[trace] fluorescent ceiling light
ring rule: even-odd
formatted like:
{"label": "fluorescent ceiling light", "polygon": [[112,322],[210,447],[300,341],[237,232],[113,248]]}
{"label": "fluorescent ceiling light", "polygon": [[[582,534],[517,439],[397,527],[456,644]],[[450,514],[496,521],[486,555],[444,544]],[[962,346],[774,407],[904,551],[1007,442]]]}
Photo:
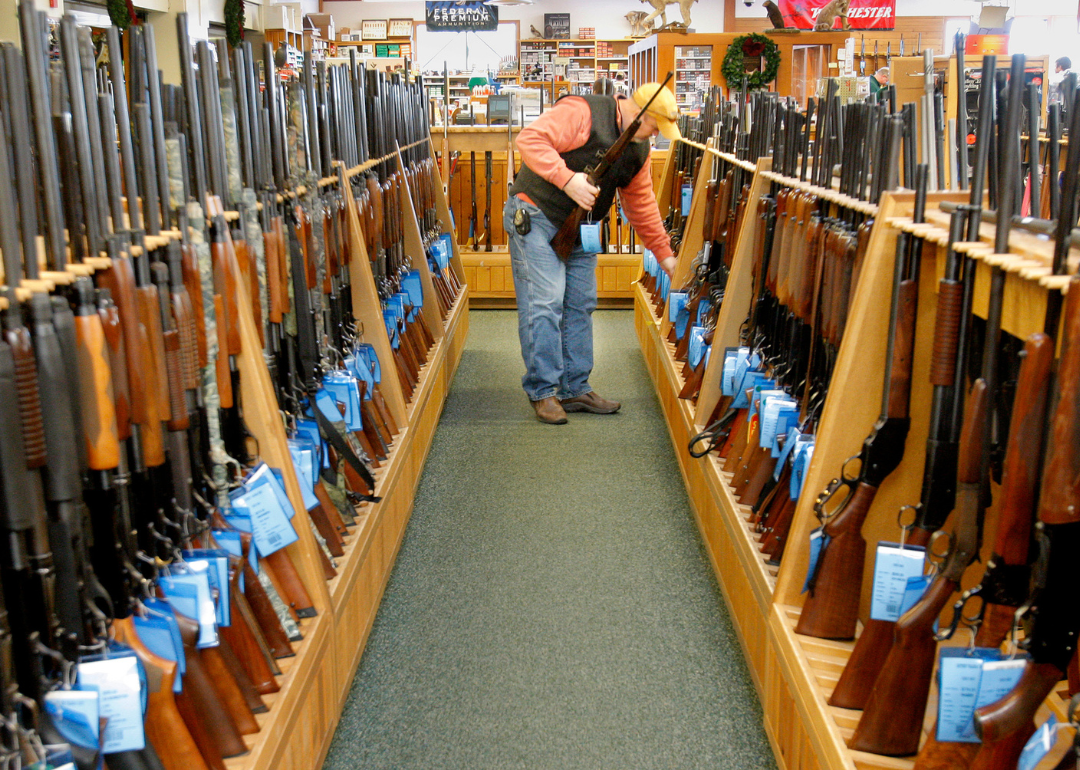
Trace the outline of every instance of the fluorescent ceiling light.
{"label": "fluorescent ceiling light", "polygon": [[513,6],[532,5],[534,0],[485,0],[484,4],[491,6],[497,6],[508,7]]}

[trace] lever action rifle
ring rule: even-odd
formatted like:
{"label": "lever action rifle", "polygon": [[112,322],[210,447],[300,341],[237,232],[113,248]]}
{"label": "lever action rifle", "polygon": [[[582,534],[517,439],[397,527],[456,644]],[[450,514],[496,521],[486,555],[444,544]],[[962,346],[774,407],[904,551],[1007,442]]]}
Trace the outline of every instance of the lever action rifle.
{"label": "lever action rifle", "polygon": [[[597,186],[634,137],[640,126],[642,118],[656,97],[672,78],[674,73],[669,72],[659,87],[633,120],[595,166],[585,167],[584,172],[590,184]],[[564,261],[568,258],[579,238],[581,220],[587,210],[577,205],[563,224],[550,243],[558,257]],[[475,183],[474,193],[473,218],[475,222]]]}

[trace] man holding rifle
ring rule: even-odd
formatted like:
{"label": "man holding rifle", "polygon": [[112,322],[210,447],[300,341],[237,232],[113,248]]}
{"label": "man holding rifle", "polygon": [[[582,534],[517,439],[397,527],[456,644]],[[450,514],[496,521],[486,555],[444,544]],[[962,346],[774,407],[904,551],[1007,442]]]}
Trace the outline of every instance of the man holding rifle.
{"label": "man holding rifle", "polygon": [[[675,258],[657,206],[651,180],[649,138],[659,133],[672,140],[679,138],[675,95],[661,84],[651,83],[641,86],[631,97],[594,95],[564,97],[520,133],[516,145],[523,161],[504,209],[504,223],[509,239],[519,318],[519,334],[526,370],[522,383],[540,421],[550,424],[566,424],[566,412],[616,413],[621,404],[595,394],[588,382],[593,363],[591,315],[597,304],[596,254],[601,248],[598,229],[618,189],[628,219],[669,274],[675,267]],[[551,243],[568,220],[582,219],[581,232],[572,234],[573,248],[560,247]],[[604,158],[626,132],[631,132],[616,158]],[[606,166],[602,174],[593,175],[594,165]]]}

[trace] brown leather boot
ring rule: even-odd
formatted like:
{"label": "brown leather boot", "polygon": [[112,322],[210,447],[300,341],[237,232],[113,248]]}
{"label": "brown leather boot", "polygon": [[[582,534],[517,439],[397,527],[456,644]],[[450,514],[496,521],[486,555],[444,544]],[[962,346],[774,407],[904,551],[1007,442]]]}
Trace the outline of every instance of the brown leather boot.
{"label": "brown leather boot", "polygon": [[532,402],[537,417],[541,422],[558,425],[568,423],[566,412],[556,396],[552,396],[536,401]]}
{"label": "brown leather boot", "polygon": [[618,402],[604,398],[591,391],[583,395],[562,400],[561,405],[566,412],[577,412],[581,411],[596,414],[612,414],[618,411],[622,405]]}

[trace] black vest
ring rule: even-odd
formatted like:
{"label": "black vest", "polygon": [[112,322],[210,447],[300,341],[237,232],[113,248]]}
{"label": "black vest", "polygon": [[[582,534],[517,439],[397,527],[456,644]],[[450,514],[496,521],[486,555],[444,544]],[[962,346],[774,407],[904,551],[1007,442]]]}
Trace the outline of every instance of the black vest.
{"label": "black vest", "polygon": [[[591,132],[585,146],[560,154],[570,171],[579,172],[598,163],[606,152],[620,137],[616,98],[603,95],[583,95],[591,110]],[[540,176],[523,163],[510,190],[511,196],[522,192],[531,199],[554,225],[560,226],[576,207],[572,199],[563,191]],[[648,160],[650,147],[648,141],[631,141],[600,182],[600,191],[593,209],[594,221],[599,221],[607,214],[614,199],[616,189],[628,185]]]}

